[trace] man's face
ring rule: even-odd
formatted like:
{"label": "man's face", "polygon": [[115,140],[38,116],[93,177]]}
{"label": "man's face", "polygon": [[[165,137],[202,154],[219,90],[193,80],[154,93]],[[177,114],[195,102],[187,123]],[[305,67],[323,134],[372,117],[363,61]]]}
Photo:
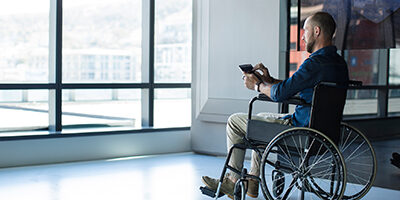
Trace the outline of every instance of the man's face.
{"label": "man's face", "polygon": [[304,31],[304,33],[302,37],[302,39],[305,43],[307,52],[312,53],[315,43],[315,39],[312,25],[311,24],[309,18],[307,18],[305,22],[303,27]]}

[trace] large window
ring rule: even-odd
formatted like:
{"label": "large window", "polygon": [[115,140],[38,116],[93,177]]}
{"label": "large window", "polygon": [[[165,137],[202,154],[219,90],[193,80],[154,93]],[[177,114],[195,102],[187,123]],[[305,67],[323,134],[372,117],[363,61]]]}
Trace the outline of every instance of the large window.
{"label": "large window", "polygon": [[345,115],[369,115],[375,117],[384,117],[400,114],[400,103],[399,99],[400,79],[399,51],[400,47],[400,2],[391,0],[361,1],[363,0],[292,0],[287,2],[289,2],[290,14],[288,21],[290,27],[288,32],[290,36],[288,41],[289,61],[287,66],[288,76],[292,75],[309,55],[305,50],[304,42],[300,39],[303,33],[302,27],[306,18],[316,12],[321,11],[330,13],[334,18],[337,24],[337,29],[334,40],[334,44],[338,47],[338,53],[344,57],[348,65],[350,79],[362,81],[363,87],[348,91],[346,106],[344,112]]}
{"label": "large window", "polygon": [[186,127],[190,126],[191,112],[190,105],[192,13],[192,0],[34,0],[16,0],[0,2],[0,98],[0,134],[9,136],[11,132],[28,130],[32,134],[37,134],[31,130],[43,130],[49,133],[60,132],[74,132],[73,130],[88,132],[92,130],[125,131],[146,129]]}

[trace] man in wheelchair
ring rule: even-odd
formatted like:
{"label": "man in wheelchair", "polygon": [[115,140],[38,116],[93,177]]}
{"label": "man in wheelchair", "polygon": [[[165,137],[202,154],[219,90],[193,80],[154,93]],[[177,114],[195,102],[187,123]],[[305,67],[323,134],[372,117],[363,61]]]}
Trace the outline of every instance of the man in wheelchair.
{"label": "man in wheelchair", "polygon": [[[285,80],[279,80],[271,77],[267,68],[261,63],[256,65],[251,73],[244,73],[243,79],[245,87],[263,94],[269,97],[274,101],[281,102],[297,94],[308,103],[310,104],[312,100],[314,87],[321,82],[347,83],[349,79],[347,65],[345,61],[341,56],[337,54],[337,48],[333,45],[332,40],[336,27],[335,21],[330,14],[323,12],[318,12],[307,18],[304,24],[304,32],[302,39],[305,43],[306,49],[311,55],[302,64],[292,77]],[[261,113],[251,118],[269,123],[275,123],[297,127],[306,127],[309,125],[310,113],[310,105],[297,105],[293,114],[285,114]],[[226,128],[228,153],[233,144],[243,144],[247,128],[248,116],[244,113],[236,113],[229,117]],[[234,189],[236,181],[240,178],[240,174],[231,172],[226,174],[220,187],[220,192],[226,194],[232,199],[234,195]],[[228,164],[238,171],[242,171],[245,154],[245,151],[241,149],[234,149],[231,154]],[[258,179],[247,178],[247,195],[254,198],[258,197],[259,186]],[[256,177],[260,177],[260,157],[253,151],[252,156],[250,174]],[[203,176],[201,181],[209,188],[216,191],[219,183],[219,179],[211,178],[207,176]],[[275,136],[276,132],[269,133],[267,129],[263,131]]]}

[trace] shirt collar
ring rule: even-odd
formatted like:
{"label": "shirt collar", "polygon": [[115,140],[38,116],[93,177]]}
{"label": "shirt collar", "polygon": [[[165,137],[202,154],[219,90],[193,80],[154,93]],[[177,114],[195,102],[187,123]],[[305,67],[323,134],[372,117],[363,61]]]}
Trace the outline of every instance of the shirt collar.
{"label": "shirt collar", "polygon": [[334,52],[335,54],[337,51],[337,50],[336,46],[332,46],[334,45],[330,46],[327,46],[320,49],[311,54],[310,57],[317,55],[325,54],[329,54]]}

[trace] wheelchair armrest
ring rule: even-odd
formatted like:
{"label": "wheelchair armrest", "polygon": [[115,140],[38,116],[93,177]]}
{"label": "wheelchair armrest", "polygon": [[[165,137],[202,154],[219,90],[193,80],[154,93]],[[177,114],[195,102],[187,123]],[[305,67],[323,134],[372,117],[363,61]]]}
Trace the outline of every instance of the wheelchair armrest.
{"label": "wheelchair armrest", "polygon": [[[312,105],[308,103],[303,99],[298,96],[292,96],[292,97],[288,99],[283,101],[282,103],[298,105]],[[259,94],[257,98],[257,100],[266,101],[274,102],[271,98],[264,94]]]}
{"label": "wheelchair armrest", "polygon": [[257,96],[258,99],[256,100],[267,101],[274,102],[271,98],[266,95],[262,93],[258,94],[258,98]]}
{"label": "wheelchair armrest", "polygon": [[362,86],[362,81],[350,80],[349,79],[348,85],[351,86]]}

